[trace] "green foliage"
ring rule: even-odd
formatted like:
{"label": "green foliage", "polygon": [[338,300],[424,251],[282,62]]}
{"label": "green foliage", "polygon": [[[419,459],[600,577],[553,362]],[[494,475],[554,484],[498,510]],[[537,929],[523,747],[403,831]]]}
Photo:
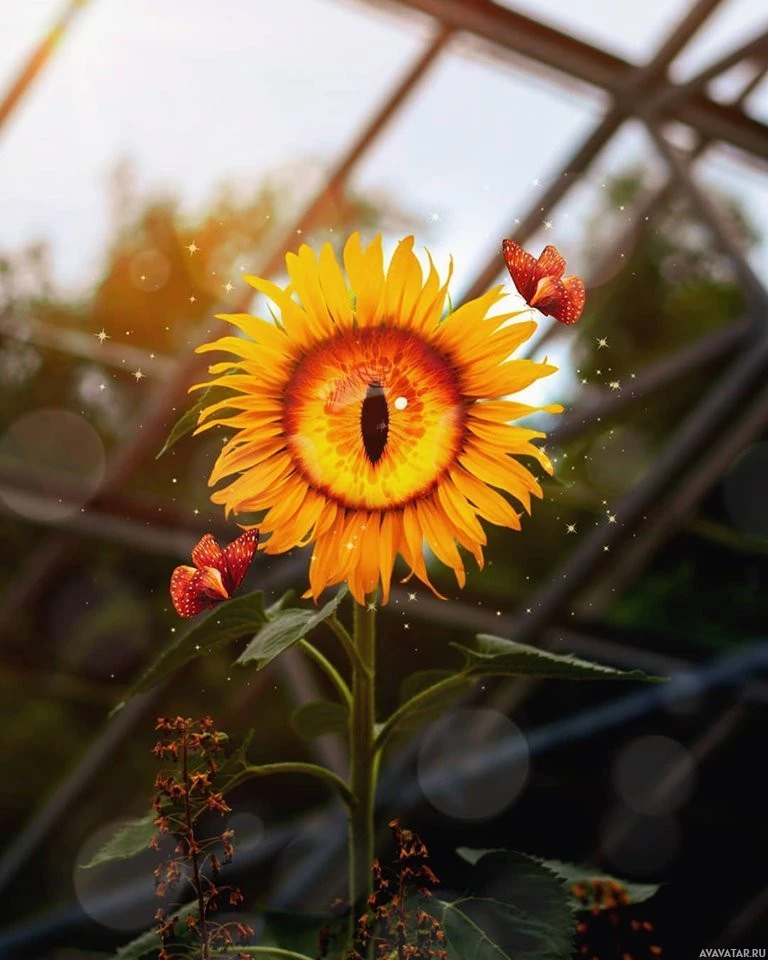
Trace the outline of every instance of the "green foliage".
{"label": "green foliage", "polygon": [[401,687],[401,701],[403,705],[411,704],[398,725],[398,730],[402,732],[412,732],[435,719],[448,709],[462,696],[469,692],[474,686],[474,679],[467,677],[457,677],[453,671],[433,669],[415,672],[405,679]]}
{"label": "green foliage", "polygon": [[[113,956],[112,960],[144,960],[148,958],[155,960],[162,945],[161,940],[156,931],[152,929],[141,934],[127,944],[119,948]],[[196,902],[187,904],[174,913],[182,920],[189,915],[198,913],[198,906]],[[175,933],[180,940],[191,940],[193,935],[185,923],[177,923]]]}
{"label": "green foliage", "polygon": [[146,851],[153,837],[157,831],[154,822],[156,814],[151,810],[140,818],[126,822],[94,855],[87,863],[82,865],[81,869],[90,869],[104,863],[116,860],[127,859]]}
{"label": "green foliage", "polygon": [[261,670],[286,650],[305,637],[317,626],[335,614],[336,610],[347,593],[347,587],[343,586],[334,597],[319,610],[293,608],[279,611],[259,631],[251,641],[236,662],[242,665],[255,662],[257,670]]}
{"label": "green foliage", "polygon": [[158,459],[170,450],[180,440],[194,431],[198,424],[198,418],[204,408],[232,396],[232,392],[222,386],[211,386],[198,395],[198,399],[174,424],[155,458]]}
{"label": "green foliage", "polygon": [[442,923],[449,960],[570,960],[573,949],[574,920],[568,894],[560,878],[543,864],[522,854],[505,851],[482,852],[474,866],[468,895],[450,903],[437,900],[430,904],[430,912]]}
{"label": "green foliage", "polygon": [[268,614],[264,607],[262,592],[256,591],[219,604],[203,619],[196,622],[188,631],[172,641],[145,670],[129,690],[124,700],[115,708],[115,712],[122,708],[129,699],[151,688],[187,663],[262,627],[268,621]]}
{"label": "green foliage", "polygon": [[320,699],[303,704],[295,710],[291,718],[292,724],[298,736],[302,739],[308,741],[325,734],[346,734],[349,714],[346,705],[336,702]]}
{"label": "green foliage", "polygon": [[[574,885],[581,884],[589,884],[596,881],[613,884],[619,884],[627,894],[632,904],[640,903],[649,899],[655,895],[659,888],[659,884],[644,884],[628,882],[586,866],[567,863],[556,860],[541,860],[542,864],[564,880],[569,892]],[[581,908],[583,904],[576,898],[571,896],[572,905],[576,908]],[[606,908],[605,903],[601,901],[596,904],[602,909]]]}
{"label": "green foliage", "polygon": [[625,671],[580,659],[570,655],[560,655],[524,644],[490,635],[482,634],[477,636],[475,650],[456,643],[450,645],[462,653],[465,659],[464,674],[469,677],[478,676],[495,676],[529,677],[535,679],[593,680],[599,679],[659,682],[662,678],[652,677],[639,670]]}

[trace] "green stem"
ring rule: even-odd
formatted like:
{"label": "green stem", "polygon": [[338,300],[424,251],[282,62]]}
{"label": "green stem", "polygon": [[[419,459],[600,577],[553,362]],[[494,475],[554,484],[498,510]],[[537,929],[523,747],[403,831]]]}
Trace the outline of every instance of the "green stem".
{"label": "green stem", "polygon": [[356,806],[356,799],[345,782],[338,776],[326,768],[315,764],[303,762],[280,762],[268,764],[248,766],[233,776],[227,784],[226,790],[230,790],[235,786],[252,778],[272,775],[297,773],[313,776],[330,784],[338,791],[347,806],[351,809]]}
{"label": "green stem", "polygon": [[354,645],[358,656],[353,661],[353,698],[349,732],[350,756],[350,788],[356,802],[349,815],[349,896],[354,918],[358,908],[366,904],[372,888],[371,871],[374,854],[374,805],[377,774],[377,758],[374,750],[375,698],[375,606],[354,604]]}
{"label": "green stem", "polygon": [[327,625],[338,638],[349,657],[352,666],[366,669],[356,645],[356,641],[351,636],[335,614],[334,614],[325,621]]}
{"label": "green stem", "polygon": [[352,702],[352,697],[350,689],[342,677],[333,665],[315,646],[305,639],[301,639],[299,643],[301,647],[329,677],[340,695],[347,708],[351,710]]}
{"label": "green stem", "polygon": [[397,726],[414,713],[424,709],[433,698],[442,696],[446,691],[466,685],[470,682],[464,673],[458,673],[444,679],[421,691],[399,707],[383,724],[374,741],[374,749],[377,754],[382,750],[386,742]]}

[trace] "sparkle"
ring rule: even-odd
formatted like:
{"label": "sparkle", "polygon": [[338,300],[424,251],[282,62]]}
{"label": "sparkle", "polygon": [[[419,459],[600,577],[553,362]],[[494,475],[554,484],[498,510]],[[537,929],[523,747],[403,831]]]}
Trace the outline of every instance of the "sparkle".
{"label": "sparkle", "polygon": [[617,522],[617,520],[616,516],[612,514],[608,514],[608,523],[613,524]]}
{"label": "sparkle", "polygon": [[408,623],[404,623],[404,628],[405,630],[409,630],[410,628],[410,624]]}
{"label": "sparkle", "polygon": [[234,288],[234,287],[231,282],[227,282],[224,286],[224,290],[228,293],[231,293]]}
{"label": "sparkle", "polygon": [[568,534],[574,534],[577,532],[575,523],[571,524],[566,524],[566,529]]}
{"label": "sparkle", "polygon": [[139,368],[132,374],[136,380],[137,382],[144,378],[145,376],[140,368]]}
{"label": "sparkle", "polygon": [[355,546],[354,542],[350,541],[348,541],[344,546],[348,551],[352,551],[355,547]]}
{"label": "sparkle", "polygon": [[621,386],[619,381],[615,380],[616,381],[611,381],[609,384],[609,388],[613,391],[617,391],[621,389]]}
{"label": "sparkle", "polygon": [[101,345],[107,339],[112,338],[106,333],[105,329],[102,328],[100,332],[94,335],[98,339]]}
{"label": "sparkle", "polygon": [[409,592],[408,595],[408,600],[409,602],[416,601],[417,599],[417,594],[414,592]]}
{"label": "sparkle", "polygon": [[377,611],[377,607],[376,602],[372,601],[367,603],[366,608],[367,612],[373,613]]}
{"label": "sparkle", "polygon": [[603,547],[603,551],[605,552],[609,552],[610,548],[609,545],[604,545]]}
{"label": "sparkle", "polygon": [[553,222],[551,220],[547,220],[543,221],[544,230],[551,230],[553,226]]}
{"label": "sparkle", "polygon": [[532,185],[535,186],[540,186],[541,182],[539,178],[537,177],[532,180]]}
{"label": "sparkle", "polygon": [[191,303],[195,303],[196,301],[196,297],[193,295],[189,297],[189,302]]}
{"label": "sparkle", "polygon": [[430,215],[430,221],[432,222],[436,222],[440,221],[440,214],[437,212],[432,212]]}
{"label": "sparkle", "polygon": [[598,348],[605,348],[609,347],[607,338],[596,338],[596,343],[597,341]]}
{"label": "sparkle", "polygon": [[191,256],[200,249],[193,240],[186,248]]}

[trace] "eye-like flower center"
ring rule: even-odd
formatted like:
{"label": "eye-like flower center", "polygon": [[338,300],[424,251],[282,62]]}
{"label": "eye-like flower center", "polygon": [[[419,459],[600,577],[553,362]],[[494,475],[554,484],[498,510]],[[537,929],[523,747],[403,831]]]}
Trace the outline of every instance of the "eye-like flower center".
{"label": "eye-like flower center", "polygon": [[456,373],[443,355],[411,331],[388,327],[353,329],[319,343],[302,358],[286,388],[284,430],[299,470],[310,485],[345,507],[374,509],[400,507],[429,491],[453,464],[464,440],[465,410]]}

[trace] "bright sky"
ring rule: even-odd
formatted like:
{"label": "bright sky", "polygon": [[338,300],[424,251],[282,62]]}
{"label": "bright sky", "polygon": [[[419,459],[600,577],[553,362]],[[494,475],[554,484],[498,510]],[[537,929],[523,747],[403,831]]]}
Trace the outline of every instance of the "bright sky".
{"label": "bright sky", "polygon": [[[43,237],[50,241],[56,279],[82,288],[98,277],[109,226],[106,187],[110,170],[121,156],[134,159],[142,189],[172,190],[189,210],[201,209],[217,184],[227,179],[248,185],[287,162],[309,157],[331,163],[428,39],[426,22],[392,18],[365,5],[335,0],[290,0],[260,5],[247,0],[92,0],[0,136],[0,251]],[[387,188],[396,199],[430,222],[428,241],[440,258],[455,254],[457,293],[552,174],[574,142],[585,135],[599,115],[600,105],[518,70],[453,48],[441,57],[426,80],[355,172],[355,188]],[[637,61],[645,59],[679,16],[686,0],[613,0],[514,0],[514,6]],[[0,0],[0,90],[5,87],[64,0]],[[641,132],[629,128],[572,199],[554,214],[548,237],[574,259],[583,243],[577,220],[607,171],[652,154]],[[760,18],[755,0],[728,0],[675,70],[680,77],[691,73],[754,31]],[[713,174],[768,217],[765,183],[724,156],[709,164]],[[759,95],[765,110],[767,89]]]}

